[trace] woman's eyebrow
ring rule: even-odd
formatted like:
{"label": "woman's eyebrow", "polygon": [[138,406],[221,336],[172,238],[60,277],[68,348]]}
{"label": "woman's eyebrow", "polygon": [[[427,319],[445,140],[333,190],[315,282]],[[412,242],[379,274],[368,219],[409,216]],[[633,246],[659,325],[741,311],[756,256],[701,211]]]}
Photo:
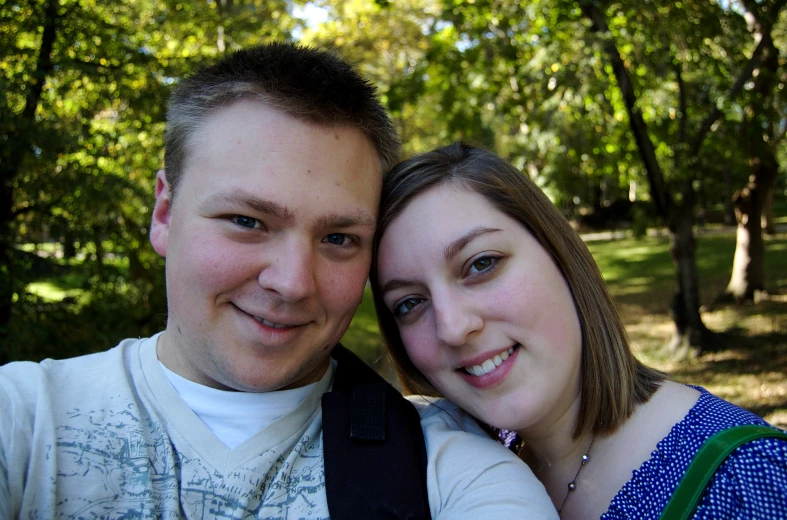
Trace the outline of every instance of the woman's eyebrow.
{"label": "woman's eyebrow", "polygon": [[388,292],[399,288],[413,285],[413,282],[401,279],[396,279],[396,278],[388,281],[381,286],[381,294],[384,295]]}
{"label": "woman's eyebrow", "polygon": [[[446,246],[444,250],[444,255],[446,262],[450,262],[464,247],[476,238],[482,235],[502,231],[502,229],[479,226],[466,233]],[[390,291],[403,287],[411,286],[416,282],[395,278],[388,281],[381,286],[381,294],[385,294]]]}
{"label": "woman's eyebrow", "polygon": [[480,226],[471,230],[467,233],[447,245],[444,250],[444,257],[447,262],[451,262],[458,253],[473,240],[479,236],[490,233],[502,231],[501,229],[484,227],[485,226]]}

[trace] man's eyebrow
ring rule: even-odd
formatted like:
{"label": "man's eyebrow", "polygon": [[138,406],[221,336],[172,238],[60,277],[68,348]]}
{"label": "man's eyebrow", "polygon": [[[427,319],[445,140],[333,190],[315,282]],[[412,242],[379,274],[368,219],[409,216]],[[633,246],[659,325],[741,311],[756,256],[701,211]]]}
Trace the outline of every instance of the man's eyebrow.
{"label": "man's eyebrow", "polygon": [[479,236],[489,233],[503,231],[500,229],[480,226],[471,230],[459,238],[453,241],[444,248],[444,257],[447,262],[451,262],[458,253],[473,240]]}
{"label": "man's eyebrow", "polygon": [[358,210],[357,212],[349,214],[332,213],[318,218],[316,223],[317,227],[322,229],[333,228],[347,228],[357,226],[369,227],[373,228],[377,225],[374,217],[366,211]]}
{"label": "man's eyebrow", "polygon": [[241,190],[226,193],[219,196],[217,200],[239,206],[245,206],[257,212],[271,215],[284,221],[290,222],[295,219],[295,215],[285,206],[270,200],[255,196]]}

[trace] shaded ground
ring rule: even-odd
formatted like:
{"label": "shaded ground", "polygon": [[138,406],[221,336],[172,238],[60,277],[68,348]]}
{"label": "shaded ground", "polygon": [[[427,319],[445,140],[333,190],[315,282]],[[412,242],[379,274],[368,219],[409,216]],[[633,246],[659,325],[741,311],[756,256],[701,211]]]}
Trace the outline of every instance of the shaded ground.
{"label": "shaded ground", "polygon": [[[716,340],[707,352],[697,357],[689,355],[675,358],[665,355],[661,348],[672,332],[672,325],[665,314],[654,314],[626,320],[628,330],[638,354],[645,362],[666,372],[677,381],[703,386],[715,394],[756,413],[777,426],[787,429],[787,304],[779,302],[764,302],[741,307],[730,306],[702,313],[706,325],[717,333]],[[622,306],[624,318],[631,318],[634,304]]]}
{"label": "shaded ground", "polygon": [[728,233],[699,236],[697,257],[701,280],[701,298],[706,304],[701,315],[708,328],[717,333],[713,344],[699,357],[685,353],[676,357],[665,354],[663,347],[672,335],[673,325],[667,314],[667,305],[673,289],[672,273],[667,240],[650,237],[640,242],[625,240],[590,243],[589,247],[602,268],[638,356],[647,363],[668,373],[670,377],[680,382],[700,385],[717,395],[756,413],[777,426],[787,429],[787,233],[767,238],[765,265],[770,299],[755,304],[737,305],[717,305],[712,303],[727,285],[734,248],[734,237]]}

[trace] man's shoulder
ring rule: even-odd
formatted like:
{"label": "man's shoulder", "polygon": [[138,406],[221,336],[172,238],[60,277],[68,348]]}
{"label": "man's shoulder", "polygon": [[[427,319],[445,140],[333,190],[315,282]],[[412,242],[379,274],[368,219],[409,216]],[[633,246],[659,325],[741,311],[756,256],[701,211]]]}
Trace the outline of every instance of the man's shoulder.
{"label": "man's shoulder", "polygon": [[97,378],[93,377],[105,375],[113,370],[123,366],[125,358],[130,351],[137,349],[145,339],[131,338],[122,341],[117,345],[105,351],[60,360],[46,359],[40,362],[22,361],[12,362],[0,367],[0,388],[9,393],[13,393],[15,398],[26,395],[32,396],[44,386],[48,387],[53,391],[62,391],[74,385],[84,386]]}
{"label": "man's shoulder", "polygon": [[528,466],[513,453],[488,435],[471,416],[449,400],[423,396],[406,397],[418,409],[427,446],[428,464],[428,487],[433,518],[469,519],[484,518],[521,518],[558,519],[557,515],[543,487]]}
{"label": "man's shoulder", "polygon": [[435,453],[445,457],[463,456],[466,460],[476,460],[481,468],[503,462],[512,463],[517,466],[524,466],[514,454],[490,436],[468,413],[452,402],[446,399],[423,396],[408,396],[407,398],[415,407],[419,414],[430,460]]}
{"label": "man's shoulder", "polygon": [[488,438],[488,436],[475,420],[475,419],[461,408],[451,401],[447,399],[420,395],[411,395],[406,398],[417,410],[421,418],[422,425],[426,428],[428,425],[431,429],[438,428],[443,430],[458,431],[464,431]]}

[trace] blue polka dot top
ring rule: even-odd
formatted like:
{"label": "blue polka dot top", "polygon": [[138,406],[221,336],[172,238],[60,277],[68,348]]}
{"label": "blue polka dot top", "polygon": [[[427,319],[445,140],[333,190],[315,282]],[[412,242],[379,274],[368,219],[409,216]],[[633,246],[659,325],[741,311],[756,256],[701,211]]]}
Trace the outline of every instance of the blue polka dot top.
{"label": "blue polka dot top", "polygon": [[[754,414],[716,397],[700,387],[694,387],[702,393],[699,400],[689,412],[656,447],[651,456],[632,476],[613,499],[607,512],[601,516],[601,520],[636,519],[657,519],[667,504],[694,456],[705,441],[715,433],[733,426],[748,424],[768,425]],[[741,446],[730,455],[716,473],[705,492],[693,520],[760,519],[766,520],[787,519],[787,442],[773,439],[757,439]]]}

